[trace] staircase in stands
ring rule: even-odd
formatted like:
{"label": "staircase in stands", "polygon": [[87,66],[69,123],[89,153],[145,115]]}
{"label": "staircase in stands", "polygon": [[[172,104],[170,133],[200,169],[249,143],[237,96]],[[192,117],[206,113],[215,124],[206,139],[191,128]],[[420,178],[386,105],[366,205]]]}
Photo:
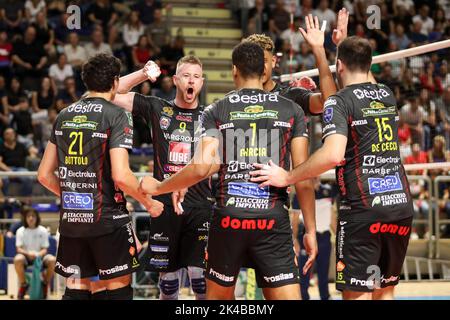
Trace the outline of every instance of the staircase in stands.
{"label": "staircase in stands", "polygon": [[231,10],[225,8],[226,4],[224,0],[163,0],[163,5],[169,4],[172,6],[171,13],[171,30],[172,38],[180,34],[186,39],[185,50],[185,55],[192,54],[197,56],[202,60],[204,70],[206,94],[204,101],[208,104],[217,99],[221,99],[228,92],[234,89],[231,72],[231,56],[232,48],[240,41],[242,34],[237,22],[232,16]]}

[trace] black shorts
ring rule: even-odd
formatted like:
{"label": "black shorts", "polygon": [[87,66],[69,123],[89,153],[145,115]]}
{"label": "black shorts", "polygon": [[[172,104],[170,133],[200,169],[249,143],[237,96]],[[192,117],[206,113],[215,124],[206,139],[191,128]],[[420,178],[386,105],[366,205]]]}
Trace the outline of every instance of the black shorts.
{"label": "black shorts", "polygon": [[148,252],[149,261],[145,263],[147,271],[164,272],[172,272],[184,267],[193,266],[203,268],[205,267],[204,259],[205,255],[205,249],[208,238],[208,232],[211,218],[212,208],[194,208],[184,207],[184,214],[178,215],[174,212],[173,207],[169,205],[165,205],[164,211],[159,217],[151,219],[149,238]]}
{"label": "black shorts", "polygon": [[409,241],[412,223],[412,217],[391,222],[364,222],[348,221],[345,219],[339,219],[337,226],[336,243],[336,290],[345,291],[372,292],[375,289],[382,288],[390,286],[394,286],[398,284]]}
{"label": "black shorts", "polygon": [[65,277],[90,278],[98,275],[100,280],[104,280],[111,279],[129,274],[135,272],[140,265],[136,246],[135,237],[131,222],[117,229],[112,233],[96,237],[85,237],[73,238],[61,236],[59,242],[55,272]]}
{"label": "black shorts", "polygon": [[246,266],[255,268],[257,285],[262,288],[269,287],[280,287],[285,285],[299,283],[299,274],[297,262],[293,247],[292,233],[288,213],[285,209],[275,209],[281,212],[271,212],[270,216],[254,218],[239,218],[225,214],[218,209],[213,214],[209,236],[206,261],[207,267],[205,277],[220,285],[228,287],[234,285],[241,267]]}

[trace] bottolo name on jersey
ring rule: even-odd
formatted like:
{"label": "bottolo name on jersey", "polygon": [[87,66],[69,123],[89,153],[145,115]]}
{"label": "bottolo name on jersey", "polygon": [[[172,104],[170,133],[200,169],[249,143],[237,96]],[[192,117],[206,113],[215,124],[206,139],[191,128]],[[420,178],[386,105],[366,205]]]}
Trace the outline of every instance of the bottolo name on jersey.
{"label": "bottolo name on jersey", "polygon": [[244,111],[238,111],[230,112],[230,120],[254,120],[266,118],[271,119],[278,119],[278,111],[270,110],[264,110],[264,107],[259,105],[253,105],[245,108]]}

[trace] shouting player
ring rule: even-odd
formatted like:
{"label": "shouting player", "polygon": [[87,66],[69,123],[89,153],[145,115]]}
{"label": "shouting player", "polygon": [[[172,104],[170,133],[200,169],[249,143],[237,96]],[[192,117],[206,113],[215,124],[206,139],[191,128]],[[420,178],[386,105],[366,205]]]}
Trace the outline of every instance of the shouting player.
{"label": "shouting player", "polygon": [[[190,160],[201,133],[199,121],[204,108],[199,103],[198,97],[203,85],[202,63],[194,56],[186,56],[178,61],[176,72],[173,78],[176,89],[176,95],[175,100],[169,101],[152,96],[146,96],[129,91],[135,86],[149,78],[154,81],[159,74],[159,68],[154,62],[150,62],[142,69],[120,79],[119,92],[124,93],[116,95],[114,102],[137,116],[141,116],[151,128],[154,145],[155,168],[154,177],[160,180],[166,179],[183,168]],[[181,276],[181,268],[187,268],[193,292],[197,299],[204,299],[206,291],[204,273],[204,256],[212,208],[212,198],[210,180],[206,179],[188,189],[174,193],[171,200],[170,195],[162,195],[156,198],[165,204],[164,212],[160,217],[151,219],[149,239],[150,261],[149,270],[160,272],[160,298],[166,300],[178,299]]]}
{"label": "shouting player", "polygon": [[[112,103],[118,87],[121,64],[117,58],[100,53],[83,65],[82,78],[89,92],[86,97],[64,109],[59,113],[38,171],[38,180],[61,199],[60,226],[60,238],[55,271],[68,279],[63,299],[69,300],[96,299],[108,299],[115,300],[132,299],[133,291],[130,285],[131,275],[139,266],[137,248],[124,193],[128,194],[143,204],[148,211],[155,217],[162,213],[163,204],[145,196],[138,191],[139,184],[129,167],[128,149],[132,149],[133,127],[131,115]],[[101,281],[95,285],[99,292],[91,292],[91,278],[98,275]],[[59,178],[54,174],[57,168],[59,173]]]}
{"label": "shouting player", "polygon": [[[256,271],[258,285],[263,288],[266,299],[300,299],[299,279],[293,247],[291,228],[286,204],[288,199],[286,188],[258,188],[257,184],[249,182],[252,159],[263,161],[269,158],[276,159],[282,167],[289,168],[291,157],[294,166],[298,166],[308,158],[308,139],[303,110],[292,101],[275,94],[264,91],[262,81],[264,70],[264,53],[262,48],[256,44],[245,41],[235,47],[232,54],[233,76],[237,91],[206,108],[202,121],[203,131],[201,140],[193,160],[179,172],[161,183],[145,178],[141,181],[141,187],[144,192],[155,195],[169,192],[190,186],[218,171],[219,175],[216,197],[216,204],[210,226],[207,253],[207,299],[234,299],[234,289],[239,271],[242,266],[252,266]],[[315,233],[314,199],[312,196],[309,202],[305,203],[304,214],[306,230],[305,243],[310,257],[304,269],[305,273],[311,266],[317,253]]]}
{"label": "shouting player", "polygon": [[255,164],[260,169],[250,174],[261,177],[251,179],[255,182],[261,182],[261,187],[273,186],[280,187],[317,176],[330,169],[336,167],[336,179],[340,190],[338,227],[336,242],[336,289],[343,291],[343,299],[392,299],[394,295],[394,286],[398,284],[408,245],[413,213],[412,200],[409,190],[409,186],[399,153],[398,126],[399,117],[394,93],[383,84],[376,84],[369,70],[372,62],[372,51],[369,42],[363,38],[351,37],[343,41],[338,48],[336,67],[338,80],[342,89],[326,101],[323,116],[323,146],[303,164],[288,172],[271,162],[267,165]]}

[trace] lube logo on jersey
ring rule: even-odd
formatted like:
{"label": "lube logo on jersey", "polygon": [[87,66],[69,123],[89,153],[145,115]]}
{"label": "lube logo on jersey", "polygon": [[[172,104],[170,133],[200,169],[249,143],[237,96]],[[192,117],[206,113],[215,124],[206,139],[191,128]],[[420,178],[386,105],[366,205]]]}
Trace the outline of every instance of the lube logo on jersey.
{"label": "lube logo on jersey", "polygon": [[176,164],[186,164],[190,161],[191,157],[191,144],[187,143],[180,142],[176,142],[172,141],[169,145],[169,162]]}
{"label": "lube logo on jersey", "polygon": [[396,175],[388,175],[382,178],[368,178],[369,190],[370,195],[376,194],[394,191],[399,191],[403,190],[403,187],[398,173],[394,174]]}
{"label": "lube logo on jersey", "polygon": [[333,117],[333,108],[331,107],[329,107],[325,109],[323,115],[323,119],[325,123],[328,123],[332,121]]}
{"label": "lube logo on jersey", "polygon": [[93,205],[94,201],[92,193],[84,193],[68,192],[64,191],[62,192],[63,204],[63,209],[82,210],[93,210]]}
{"label": "lube logo on jersey", "polygon": [[269,191],[269,187],[261,188],[255,183],[246,183],[230,182],[228,185],[228,194],[240,197],[260,198],[269,198],[270,193]]}
{"label": "lube logo on jersey", "polygon": [[371,167],[376,165],[375,164],[376,156],[372,155],[367,155],[369,156],[364,156],[363,161],[363,166],[367,166]]}
{"label": "lube logo on jersey", "polygon": [[236,111],[230,112],[230,121],[239,120],[248,120],[269,119],[278,119],[278,111],[270,110],[264,110],[264,107],[259,105],[253,105],[245,108],[244,111]]}
{"label": "lube logo on jersey", "polygon": [[88,120],[87,116],[82,115],[80,116],[75,116],[71,121],[67,120],[68,121],[63,121],[62,124],[61,128],[64,129],[71,129],[80,130],[84,129],[91,130],[97,130],[98,123],[93,121],[88,121]]}

